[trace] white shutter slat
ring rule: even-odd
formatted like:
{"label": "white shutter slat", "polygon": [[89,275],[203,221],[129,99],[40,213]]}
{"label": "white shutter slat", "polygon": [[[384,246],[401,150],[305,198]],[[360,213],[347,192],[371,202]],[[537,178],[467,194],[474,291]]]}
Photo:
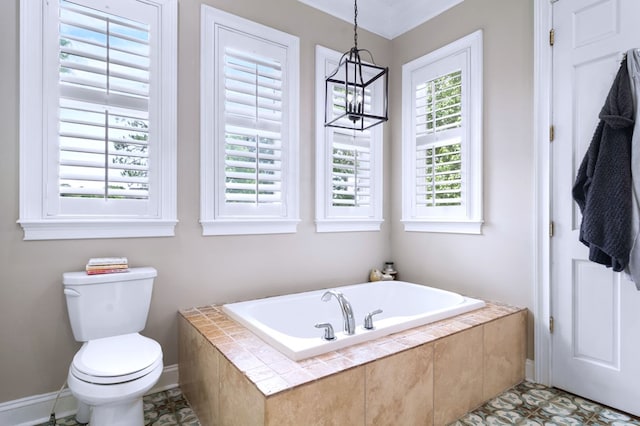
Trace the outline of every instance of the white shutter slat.
{"label": "white shutter slat", "polygon": [[[240,140],[258,138],[265,140],[269,140],[272,146],[279,149],[282,147],[279,133],[270,132],[263,129],[251,128],[234,126],[233,123],[227,123],[225,130],[225,142],[233,144]],[[250,142],[251,146],[255,146],[255,142]]]}
{"label": "white shutter slat", "polygon": [[[61,166],[75,167],[90,168],[94,168],[104,170],[105,166],[105,162],[95,161],[88,159],[83,159],[61,158],[60,163]],[[145,164],[119,163],[114,162],[114,163],[109,164],[109,169],[114,170],[139,171],[148,171],[148,166]],[[124,157],[111,154],[110,157]]]}
{"label": "white shutter slat", "polygon": [[[61,84],[60,88],[61,94],[61,102],[70,101],[85,102],[89,104],[107,106],[111,109],[115,110],[122,109],[132,116],[136,116],[136,112],[146,113],[148,110],[149,102],[147,97],[139,97],[127,96],[116,93],[105,94],[103,90],[94,90],[85,86],[81,86],[77,87],[66,84]],[[101,86],[102,89],[106,88],[106,86]]]}
{"label": "white shutter slat", "polygon": [[262,86],[262,90],[257,90],[255,86],[257,82],[253,79],[248,79],[245,81],[240,80],[237,78],[227,78],[225,81],[225,89],[230,92],[238,94],[238,98],[242,95],[247,95],[247,96],[260,99],[263,103],[267,103],[268,100],[278,104],[282,102],[282,92],[277,88],[271,88],[264,85]]}
{"label": "white shutter slat", "polygon": [[230,160],[226,160],[224,165],[228,168],[237,169],[257,169],[266,171],[275,172],[280,171],[282,165],[278,164],[260,163]]}
{"label": "white shutter slat", "polygon": [[[360,196],[364,193],[368,194],[370,191],[370,187],[369,183],[365,184],[361,182],[358,182],[357,186]],[[356,185],[350,184],[348,184],[342,181],[336,180],[332,181],[336,186],[337,187],[343,187],[356,188]],[[333,192],[336,193],[341,192],[339,189],[334,189]],[[348,194],[352,194],[353,189],[352,189],[350,190],[349,190]]]}
{"label": "white shutter slat", "polygon": [[252,136],[259,135],[266,138],[270,138],[270,135],[275,135],[278,140],[280,137],[280,132],[282,128],[282,122],[274,120],[260,120],[256,121],[254,118],[243,116],[230,114],[226,113],[225,118],[226,122],[236,128],[244,128],[247,134],[251,128],[253,131]]}
{"label": "white shutter slat", "polygon": [[[257,177],[255,172],[252,173],[236,171],[227,171],[227,177],[234,180],[238,179],[253,180]],[[260,181],[281,182],[282,180],[282,174],[279,172],[271,172],[270,170],[269,174],[262,173],[258,176]]]}
{"label": "white shutter slat", "polygon": [[[110,78],[116,78],[137,83],[144,83],[146,86],[149,82],[149,77],[147,72],[137,72],[140,70],[146,71],[143,65],[137,66],[130,66],[127,64],[111,62],[111,65],[120,65],[124,67],[120,72],[112,67],[107,73],[106,62],[101,61],[96,63],[99,59],[92,62],[93,66],[86,63],[77,62],[82,59],[86,61],[92,58],[78,57],[77,61],[61,60],[61,67],[72,72],[81,73],[85,76],[100,78],[108,76]],[[73,74],[61,74],[61,80],[73,79]],[[94,86],[91,82],[92,78],[86,78],[87,85]],[[149,90],[143,91],[139,89],[137,92],[142,92],[141,94],[147,95]]]}
{"label": "white shutter slat", "polygon": [[276,119],[281,120],[281,110],[282,106],[281,102],[275,102],[271,99],[257,98],[257,104],[255,95],[234,91],[228,91],[226,94],[226,98],[228,102],[226,110],[228,111],[230,105],[235,105],[239,109],[245,107],[247,111],[245,114],[251,116],[256,116],[256,107],[266,111],[268,111],[275,115]]}
{"label": "white shutter slat", "polygon": [[247,62],[264,67],[268,69],[276,70],[282,72],[282,67],[281,63],[277,60],[258,55],[253,52],[250,53],[243,50],[237,49],[230,47],[226,47],[225,52],[226,56],[235,60],[243,62]]}
{"label": "white shutter slat", "polygon": [[[105,20],[105,15],[94,10],[68,1],[61,1],[61,10],[64,12],[76,13],[98,20]],[[146,26],[133,20],[120,17],[116,15],[109,15],[109,19],[115,24],[135,30],[145,30]],[[61,19],[73,19],[66,15],[62,14]]]}
{"label": "white shutter slat", "polygon": [[[102,181],[101,179],[97,179],[94,175],[87,173],[82,173],[75,169],[67,172],[65,168],[61,169],[60,177],[62,180],[77,181]],[[122,176],[114,176],[111,181],[115,182],[138,183],[144,184],[148,183],[148,177]]]}

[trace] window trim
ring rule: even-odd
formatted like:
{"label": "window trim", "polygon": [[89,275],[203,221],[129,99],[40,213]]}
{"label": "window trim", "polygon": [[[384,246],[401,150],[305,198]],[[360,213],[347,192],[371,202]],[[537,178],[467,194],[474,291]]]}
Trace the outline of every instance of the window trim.
{"label": "window trim", "polygon": [[[483,69],[482,48],[483,34],[481,29],[443,47],[403,65],[402,70],[402,218],[405,232],[433,232],[475,234],[481,234],[483,221],[482,148],[482,117]],[[416,148],[413,79],[413,75],[426,67],[437,66],[439,62],[444,61],[458,54],[464,54],[466,58],[466,88],[468,94],[465,101],[467,110],[464,127],[463,148],[467,153],[463,158],[466,173],[469,178],[462,190],[466,192],[464,207],[465,216],[445,217],[418,215],[415,196],[415,152]]]}
{"label": "window trim", "polygon": [[[204,236],[217,235],[242,235],[295,233],[299,222],[299,72],[300,67],[299,38],[289,34],[206,5],[201,5],[201,75],[200,79],[201,89],[201,174],[200,221]],[[225,125],[219,119],[216,101],[217,82],[221,75],[216,65],[217,50],[216,29],[222,27],[279,45],[287,49],[287,89],[288,115],[283,120],[283,126],[288,134],[287,146],[284,161],[288,161],[285,167],[286,192],[283,196],[286,201],[286,214],[281,216],[249,215],[220,215],[218,193],[219,189],[217,173],[218,167],[218,147],[216,141],[220,126]]]}
{"label": "window trim", "polygon": [[378,125],[369,129],[371,136],[370,150],[371,164],[370,180],[371,214],[364,217],[361,212],[352,210],[344,211],[342,215],[332,214],[332,189],[330,180],[331,174],[330,164],[332,159],[332,141],[331,136],[335,130],[324,125],[326,65],[328,61],[338,63],[343,53],[318,45],[316,45],[316,68],[315,72],[316,86],[316,97],[315,101],[316,117],[316,174],[315,178],[316,196],[316,232],[338,232],[379,231],[383,222],[383,125]]}
{"label": "window trim", "polygon": [[20,117],[19,131],[20,143],[20,212],[18,222],[23,227],[25,240],[145,237],[173,236],[177,222],[176,192],[177,86],[177,0],[144,0],[148,4],[158,8],[160,34],[160,69],[159,108],[160,114],[158,130],[161,146],[158,158],[161,170],[156,183],[159,196],[157,213],[152,216],[122,215],[107,216],[71,215],[46,216],[47,169],[51,164],[48,149],[47,121],[58,115],[49,109],[48,97],[57,89],[49,87],[44,77],[46,64],[43,38],[47,35],[46,24],[54,25],[45,18],[47,1],[20,0]]}

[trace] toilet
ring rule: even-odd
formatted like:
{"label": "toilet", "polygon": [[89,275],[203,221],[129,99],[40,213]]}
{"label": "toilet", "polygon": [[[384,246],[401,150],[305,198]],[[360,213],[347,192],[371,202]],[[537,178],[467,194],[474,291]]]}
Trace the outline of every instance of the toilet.
{"label": "toilet", "polygon": [[156,384],[163,370],[163,360],[161,347],[157,342],[138,333],[145,327],[151,300],[153,281],[158,272],[152,267],[130,268],[128,272],[107,274],[89,275],[84,272],[71,272],[63,274],[64,291],[72,330],[76,340],[84,343],[74,357],[68,373],[67,383],[71,393],[78,399],[78,412],[75,419],[80,423],[88,423],[92,426],[144,426],[144,418],[142,397]]}

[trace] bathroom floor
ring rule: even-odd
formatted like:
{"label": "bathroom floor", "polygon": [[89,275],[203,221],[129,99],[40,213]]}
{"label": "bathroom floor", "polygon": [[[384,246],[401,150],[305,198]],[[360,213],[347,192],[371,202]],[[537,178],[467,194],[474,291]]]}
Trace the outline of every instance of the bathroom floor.
{"label": "bathroom floor", "polygon": [[557,389],[525,381],[463,417],[449,426],[490,425],[532,425],[549,426],[556,425],[560,426],[587,425],[640,425],[640,419],[611,409]]}
{"label": "bathroom floor", "polygon": [[[534,426],[613,425],[617,426],[632,425],[640,425],[640,419],[611,409],[559,390],[528,382],[523,382],[454,422],[450,426],[501,425],[529,425]],[[144,397],[145,424],[153,426],[201,426],[179,388],[175,388]],[[57,420],[57,425],[70,426],[78,425],[73,416]],[[47,426],[46,422],[39,426]]]}
{"label": "bathroom floor", "polygon": [[[200,426],[199,422],[179,388],[174,388],[143,397],[145,417],[145,425],[154,426]],[[81,425],[76,422],[74,416],[71,416],[57,420],[56,425],[69,426]],[[48,423],[44,423],[38,426],[48,426]]]}

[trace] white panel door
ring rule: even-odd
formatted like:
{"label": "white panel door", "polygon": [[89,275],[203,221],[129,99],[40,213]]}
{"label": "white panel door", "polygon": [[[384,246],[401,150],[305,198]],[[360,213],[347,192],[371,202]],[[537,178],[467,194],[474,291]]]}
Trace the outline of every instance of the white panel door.
{"label": "white panel door", "polygon": [[553,165],[553,187],[552,214],[556,232],[552,240],[552,311],[555,321],[555,330],[552,336],[552,384],[557,387],[640,416],[640,292],[624,275],[588,260],[588,250],[578,239],[581,218],[579,209],[572,199],[571,190],[580,164],[599,121],[598,117],[625,51],[640,46],[640,0],[558,0],[553,6],[555,41],[553,49],[553,117],[556,137],[552,147]]}

